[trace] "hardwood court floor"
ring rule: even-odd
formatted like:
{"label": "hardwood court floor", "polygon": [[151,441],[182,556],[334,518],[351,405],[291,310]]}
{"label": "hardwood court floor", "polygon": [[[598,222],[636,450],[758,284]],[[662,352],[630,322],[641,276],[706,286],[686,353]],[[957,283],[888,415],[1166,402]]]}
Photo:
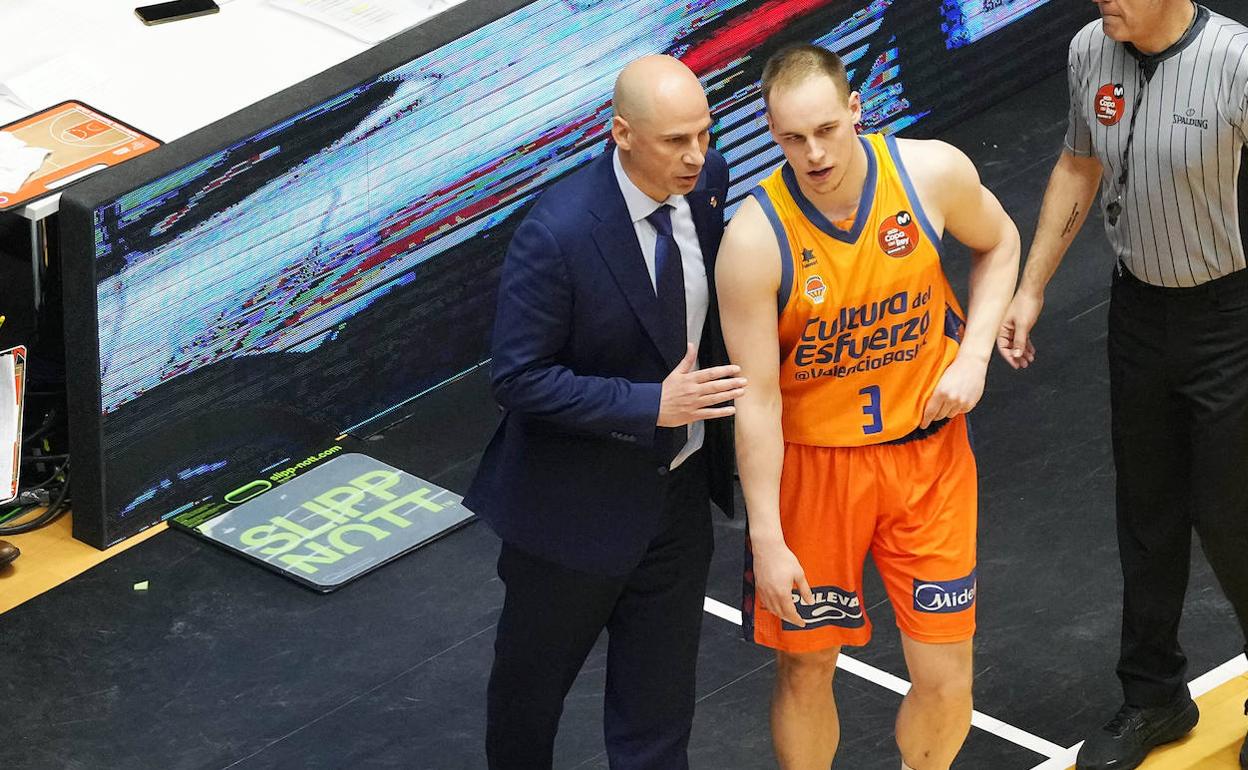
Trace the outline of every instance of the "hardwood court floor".
{"label": "hardwood court floor", "polygon": [[111,557],[141,543],[165,530],[167,526],[162,523],[105,551],[100,551],[72,538],[70,516],[66,515],[52,525],[21,535],[6,538],[21,550],[22,555],[7,568],[0,568],[0,614],[67,581]]}

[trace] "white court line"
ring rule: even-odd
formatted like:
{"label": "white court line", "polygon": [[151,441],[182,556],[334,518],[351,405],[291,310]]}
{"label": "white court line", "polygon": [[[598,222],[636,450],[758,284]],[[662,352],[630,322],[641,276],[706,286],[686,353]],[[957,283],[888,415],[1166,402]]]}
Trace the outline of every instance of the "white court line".
{"label": "white court line", "polygon": [[[1198,677],[1187,685],[1192,697],[1197,698],[1241,675],[1248,674],[1248,659],[1242,654]],[[1065,770],[1074,765],[1078,751],[1083,742],[1082,741],[1035,767],[1031,770]]]}
{"label": "white court line", "polygon": [[1074,746],[1065,750],[1059,755],[1051,758],[1031,769],[1033,770],[1066,770],[1075,764],[1077,753],[1082,744],[1082,741]]}
{"label": "white court line", "polygon": [[1189,689],[1193,698],[1199,697],[1229,681],[1248,672],[1248,659],[1242,654],[1195,679],[1189,685]]}
{"label": "white court line", "polygon": [[[993,735],[1047,757],[1055,757],[1065,754],[1067,750],[1058,745],[978,711],[972,711],[972,725]],[[837,668],[841,669],[904,696],[909,690],[911,685],[908,681],[842,653],[837,657]],[[740,610],[706,596],[703,609],[708,613],[738,625],[743,624]],[[1055,766],[1045,763],[1044,770],[1050,770]],[[1061,770],[1065,770],[1068,765],[1061,765]]]}

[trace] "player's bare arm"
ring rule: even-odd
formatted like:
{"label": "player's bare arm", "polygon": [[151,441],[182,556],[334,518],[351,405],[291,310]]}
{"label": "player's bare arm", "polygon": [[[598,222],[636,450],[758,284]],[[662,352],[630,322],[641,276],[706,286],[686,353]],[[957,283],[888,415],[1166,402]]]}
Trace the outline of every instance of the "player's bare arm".
{"label": "player's bare arm", "polygon": [[1034,360],[1035,349],[1029,336],[1043,307],[1045,289],[1086,219],[1095,198],[1102,174],[1102,167],[1098,158],[1078,156],[1064,149],[1055,166],[1046,189],[1036,230],[1028,255],[1022,280],[1002,323],[998,338],[998,351],[1014,369],[1025,368]]}
{"label": "player's bare arm", "polygon": [[717,258],[716,279],[722,326],[730,360],[741,368],[740,375],[751,384],[737,400],[735,423],[738,469],[743,489],[749,522],[756,590],[765,608],[791,623],[804,626],[791,598],[795,585],[807,601],[814,601],[800,565],[785,543],[778,514],[783,453],[777,322],[777,296],[781,273],[779,246],[759,204],[750,197],[740,207],[725,232]]}
{"label": "player's bare arm", "polygon": [[1017,229],[994,195],[982,185],[974,165],[959,149],[940,141],[901,140],[898,144],[903,160],[910,172],[925,210],[937,233],[948,233],[971,250],[972,256],[966,329],[957,356],[943,375],[925,409],[921,425],[924,429],[934,421],[970,412],[982,396],[987,367],[1002,319],[1011,300],[1018,274],[1020,243]]}

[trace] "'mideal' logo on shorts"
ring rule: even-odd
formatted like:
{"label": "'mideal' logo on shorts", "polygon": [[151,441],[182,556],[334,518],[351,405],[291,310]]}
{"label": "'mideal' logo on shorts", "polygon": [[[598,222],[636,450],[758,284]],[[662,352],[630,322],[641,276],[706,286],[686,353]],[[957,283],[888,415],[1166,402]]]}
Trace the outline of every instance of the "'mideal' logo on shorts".
{"label": "'mideal' logo on shorts", "polygon": [[947,581],[927,581],[913,579],[913,595],[914,609],[921,612],[936,613],[954,613],[970,608],[974,604],[977,588],[975,570],[963,578]]}
{"label": "'mideal' logo on shorts", "polygon": [[[831,625],[847,628],[858,628],[863,626],[865,622],[860,600],[857,594],[835,586],[812,587],[813,603],[806,603],[796,591],[792,596],[798,613],[806,622],[805,629]],[[788,630],[802,630],[802,628],[783,621],[783,629]]]}

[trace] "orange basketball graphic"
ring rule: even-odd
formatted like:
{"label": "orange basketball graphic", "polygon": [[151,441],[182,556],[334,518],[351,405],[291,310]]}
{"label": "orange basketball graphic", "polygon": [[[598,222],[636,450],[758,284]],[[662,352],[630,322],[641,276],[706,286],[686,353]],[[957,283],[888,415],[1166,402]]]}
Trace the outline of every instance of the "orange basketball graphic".
{"label": "orange basketball graphic", "polygon": [[805,294],[816,304],[821,304],[824,300],[824,294],[826,290],[826,286],[820,275],[813,275],[806,279],[805,288]]}

